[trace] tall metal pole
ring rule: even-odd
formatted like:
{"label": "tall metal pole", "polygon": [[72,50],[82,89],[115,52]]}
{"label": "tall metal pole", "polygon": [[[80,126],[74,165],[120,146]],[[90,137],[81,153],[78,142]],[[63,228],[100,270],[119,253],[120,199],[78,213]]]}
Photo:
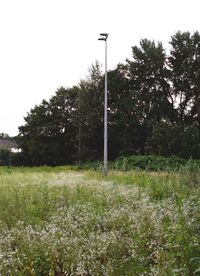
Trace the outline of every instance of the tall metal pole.
{"label": "tall metal pole", "polygon": [[98,39],[101,40],[105,41],[105,85],[104,102],[104,175],[107,176],[108,172],[108,165],[107,167],[108,159],[108,145],[107,128],[107,42],[108,34],[106,33],[101,33],[100,36],[102,36]]}
{"label": "tall metal pole", "polygon": [[10,147],[9,154],[9,167],[13,166],[12,165],[12,160],[11,149]]}
{"label": "tall metal pole", "polygon": [[108,162],[108,147],[107,130],[107,38],[106,36],[105,45],[105,87],[104,104],[104,175],[107,176],[108,170],[107,164]]}

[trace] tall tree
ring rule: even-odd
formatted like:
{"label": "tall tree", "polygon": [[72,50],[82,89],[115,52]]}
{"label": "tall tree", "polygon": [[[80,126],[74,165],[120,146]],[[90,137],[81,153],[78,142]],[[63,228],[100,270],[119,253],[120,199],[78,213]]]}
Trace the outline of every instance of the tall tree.
{"label": "tall tree", "polygon": [[166,66],[166,55],[163,47],[160,42],[156,44],[154,41],[150,41],[146,39],[140,40],[140,47],[132,47],[133,60],[127,60],[127,67],[128,71],[127,75],[130,79],[133,90],[137,91],[137,102],[141,123],[147,120],[151,120],[155,122],[161,119],[173,119],[174,115],[173,103],[174,105],[173,99],[168,81],[169,72]]}
{"label": "tall tree", "polygon": [[79,84],[79,91],[77,101],[78,131],[79,158],[83,161],[94,160],[98,159],[102,157],[103,149],[103,79],[102,74],[99,63],[97,61],[89,70],[89,74],[86,80],[81,80]]}
{"label": "tall tree", "polygon": [[27,163],[39,165],[42,164],[48,164],[52,165],[57,164],[63,164],[67,162],[72,162],[73,142],[74,131],[72,121],[72,115],[76,108],[74,108],[76,95],[73,89],[65,89],[62,87],[56,91],[56,95],[51,98],[49,102],[43,100],[41,104],[37,106],[35,106],[25,118],[26,125],[19,127],[20,134],[19,139],[20,145],[23,151],[24,157]]}
{"label": "tall tree", "polygon": [[176,123],[172,123],[168,121],[164,121],[160,122],[156,122],[158,123],[153,127],[152,135],[151,133],[147,139],[146,148],[146,153],[155,154],[163,156],[179,155],[182,150],[182,146],[184,133],[180,125]]}
{"label": "tall tree", "polygon": [[49,101],[43,100],[41,104],[33,108],[25,118],[25,125],[19,128],[20,132],[19,139],[20,145],[23,150],[24,157],[27,163],[39,165],[44,164],[56,165],[80,161],[97,160],[101,154],[103,142],[102,136],[103,124],[103,100],[102,77],[99,64],[97,63],[91,67],[87,80],[82,80],[79,85],[66,89],[62,87],[58,89],[53,97]]}
{"label": "tall tree", "polygon": [[109,143],[108,147],[109,151],[109,158],[112,159],[122,154],[126,154],[135,153],[139,145],[139,140],[140,132],[139,123],[136,105],[137,101],[135,91],[129,89],[129,80],[126,76],[126,71],[123,70],[124,66],[120,63],[115,70],[108,72],[108,123],[108,137]]}
{"label": "tall tree", "polygon": [[179,120],[183,126],[188,123],[186,122],[192,123],[192,121],[197,121],[200,127],[200,36],[198,32],[191,34],[188,32],[177,32],[172,38],[170,43],[172,47],[170,54],[169,61],[169,66],[171,70],[171,81],[173,89],[173,92],[176,98],[177,104],[177,109],[179,116]]}
{"label": "tall tree", "polygon": [[[122,154],[131,154],[149,152],[165,155],[177,154],[185,157],[192,156],[200,156],[198,142],[200,127],[200,36],[197,31],[193,34],[177,32],[172,38],[171,43],[172,48],[169,57],[166,57],[165,51],[161,43],[144,39],[140,41],[140,45],[132,47],[132,58],[127,60],[125,64],[119,64],[117,68],[108,72],[108,141],[109,161]],[[18,142],[23,150],[23,156],[26,164],[64,164],[72,162],[82,162],[103,159],[103,122],[104,100],[104,78],[100,66],[97,62],[89,69],[89,75],[77,85],[67,89],[62,87],[58,89],[53,97],[48,101],[44,100],[41,104],[34,107],[25,118],[25,124],[19,128],[20,132]],[[194,148],[187,147],[188,141],[192,141]]]}
{"label": "tall tree", "polygon": [[153,40],[142,39],[139,47],[136,46],[132,47],[132,60],[127,59],[127,63],[124,69],[125,74],[129,81],[129,91],[132,91],[131,96],[134,101],[134,113],[136,114],[139,125],[138,130],[135,132],[139,135],[140,139],[139,149],[143,152],[145,151],[145,144],[147,139],[151,134],[153,128],[159,121],[166,120],[175,121],[176,113],[174,107],[174,100],[170,85],[168,81],[169,75],[169,71],[166,64],[166,55],[163,47],[160,42],[156,44]]}

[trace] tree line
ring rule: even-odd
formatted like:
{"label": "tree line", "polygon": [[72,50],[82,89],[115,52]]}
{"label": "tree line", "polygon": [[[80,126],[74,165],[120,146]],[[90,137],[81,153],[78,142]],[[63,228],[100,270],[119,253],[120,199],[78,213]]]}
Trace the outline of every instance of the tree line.
{"label": "tree line", "polygon": [[[175,155],[185,158],[200,158],[200,32],[177,32],[171,37],[169,54],[167,54],[161,42],[157,42],[146,39],[141,40],[139,46],[132,46],[132,56],[123,63],[117,65],[115,69],[108,72],[108,150],[109,161],[121,155],[142,154],[155,154],[165,156]],[[34,106],[25,117],[25,124],[19,127],[19,135],[15,138],[22,150],[19,160],[22,164],[31,165],[57,165],[98,160],[103,160],[103,119],[104,97],[104,75],[97,61],[90,69],[87,77],[74,86],[69,88],[60,87],[49,100],[43,100],[41,104]]]}

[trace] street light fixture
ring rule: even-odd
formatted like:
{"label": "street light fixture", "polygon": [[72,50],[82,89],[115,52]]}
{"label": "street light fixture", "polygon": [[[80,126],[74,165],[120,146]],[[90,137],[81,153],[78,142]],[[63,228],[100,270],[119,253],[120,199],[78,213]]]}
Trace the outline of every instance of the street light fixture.
{"label": "street light fixture", "polygon": [[108,146],[107,131],[107,43],[108,33],[101,33],[100,35],[101,37],[97,40],[105,41],[105,85],[104,102],[104,175],[107,176],[108,170],[107,166],[108,160],[108,149],[107,144]]}

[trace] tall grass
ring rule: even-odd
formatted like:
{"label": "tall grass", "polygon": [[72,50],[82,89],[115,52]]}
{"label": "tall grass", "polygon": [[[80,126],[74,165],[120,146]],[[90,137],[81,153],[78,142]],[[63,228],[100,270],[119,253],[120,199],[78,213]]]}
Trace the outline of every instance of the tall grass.
{"label": "tall grass", "polygon": [[106,179],[100,172],[90,171],[73,171],[68,168],[24,169],[0,170],[0,275],[199,275],[200,269],[200,201],[199,174],[195,171],[194,179],[191,178],[193,170],[182,171],[178,173],[131,171],[127,172],[111,171]]}

